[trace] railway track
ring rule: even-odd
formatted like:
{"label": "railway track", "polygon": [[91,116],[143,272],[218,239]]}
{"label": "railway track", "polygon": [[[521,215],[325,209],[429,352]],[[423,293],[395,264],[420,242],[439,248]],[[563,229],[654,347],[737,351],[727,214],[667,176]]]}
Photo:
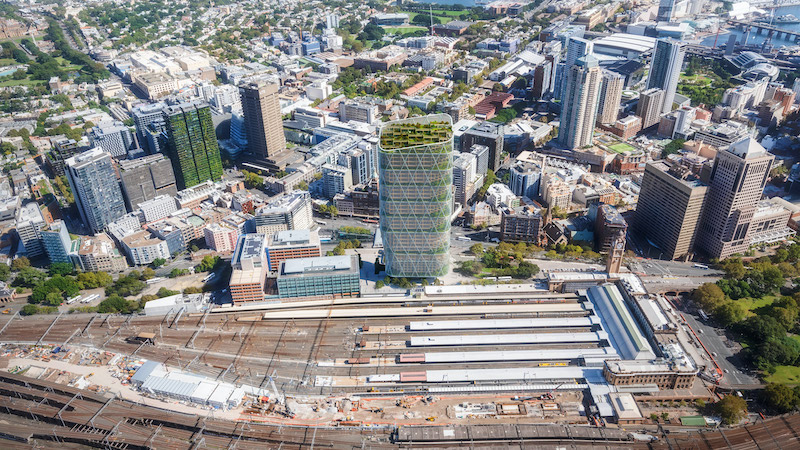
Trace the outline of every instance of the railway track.
{"label": "railway track", "polygon": [[[53,316],[36,316],[13,320],[0,336],[0,342],[15,343],[34,343],[43,337],[42,343],[60,345],[69,339],[70,345],[83,345],[161,362],[210,377],[260,386],[273,374],[283,380],[284,388],[310,394],[314,378],[318,375],[351,376],[398,372],[409,368],[400,365],[319,367],[318,362],[355,356],[389,358],[405,353],[416,353],[421,350],[404,346],[378,349],[355,348],[355,343],[363,340],[405,341],[410,334],[421,333],[404,331],[409,318],[383,318],[343,321],[326,318],[283,321],[241,321],[230,315],[184,316],[178,328],[170,328],[164,317],[76,314],[63,316],[53,325]],[[126,341],[141,332],[156,333],[156,346],[142,345]],[[362,325],[391,327],[390,331],[380,334],[361,334]],[[437,352],[470,350],[469,348],[436,348]],[[506,363],[508,367],[524,367],[524,361]],[[539,348],[537,344],[524,344],[513,348]],[[494,334],[495,330],[473,330],[478,334]],[[564,344],[561,348],[584,347],[584,344]],[[453,331],[424,332],[433,335],[453,333]],[[475,367],[475,363],[464,363],[453,367]],[[193,338],[194,348],[186,346]],[[519,332],[506,329],[506,333]]]}
{"label": "railway track", "polygon": [[0,373],[0,419],[3,423],[0,439],[0,447],[11,448],[19,444],[57,447],[76,445],[109,448],[146,449],[232,448],[255,449],[276,447],[294,449],[317,447],[339,449],[374,448],[474,448],[479,447],[530,448],[559,446],[577,448],[717,449],[791,449],[800,447],[800,414],[776,417],[738,428],[699,431],[684,433],[676,429],[663,435],[661,440],[650,443],[633,441],[622,430],[587,427],[553,426],[538,427],[545,431],[533,433],[537,426],[525,425],[485,425],[471,426],[457,426],[452,438],[442,439],[444,427],[410,426],[399,428],[347,428],[280,426],[247,422],[233,422],[184,414],[102,396],[92,392],[13,374]]}

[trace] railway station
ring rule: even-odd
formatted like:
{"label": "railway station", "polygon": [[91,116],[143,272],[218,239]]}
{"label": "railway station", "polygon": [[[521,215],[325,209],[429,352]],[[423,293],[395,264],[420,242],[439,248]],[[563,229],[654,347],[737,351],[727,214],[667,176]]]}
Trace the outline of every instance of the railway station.
{"label": "railway station", "polygon": [[[137,383],[138,391],[151,396],[235,408],[242,388],[246,391],[241,403],[251,405],[254,391],[295,398],[336,395],[348,398],[404,398],[410,395],[505,395],[524,393],[534,396],[569,398],[583,412],[611,421],[622,419],[618,398],[630,395],[695,395],[690,389],[700,369],[691,354],[663,346],[642,319],[653,315],[638,314],[631,306],[629,285],[619,283],[604,283],[565,293],[545,291],[539,285],[510,285],[495,292],[483,286],[432,286],[412,290],[408,295],[328,299],[307,299],[227,307],[215,307],[193,312],[171,310],[162,316],[65,315],[46,322],[36,318],[0,318],[0,339],[17,344],[87,345],[111,352],[132,354],[153,364],[199,377],[173,375],[175,380],[193,385],[170,386],[170,376],[156,375],[147,384]],[[215,383],[234,400],[221,400],[209,383]],[[143,333],[153,338],[145,341],[130,339]],[[650,382],[655,373],[660,381]]]}

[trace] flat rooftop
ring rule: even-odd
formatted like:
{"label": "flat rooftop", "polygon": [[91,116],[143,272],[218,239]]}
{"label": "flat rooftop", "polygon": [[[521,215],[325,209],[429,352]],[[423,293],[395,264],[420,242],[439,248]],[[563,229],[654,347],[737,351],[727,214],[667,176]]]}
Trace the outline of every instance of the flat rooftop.
{"label": "flat rooftop", "polygon": [[306,245],[319,246],[320,242],[318,232],[309,230],[287,230],[276,232],[271,238],[268,246],[271,248],[274,247],[286,247]]}
{"label": "flat rooftop", "polygon": [[231,264],[236,264],[247,259],[260,258],[264,247],[265,235],[257,233],[249,233],[239,237]]}
{"label": "flat rooftop", "polygon": [[357,256],[345,255],[339,256],[330,256],[306,258],[290,259],[282,262],[280,277],[301,277],[307,275],[323,275],[329,273],[339,273],[344,272],[358,274],[359,270]]}

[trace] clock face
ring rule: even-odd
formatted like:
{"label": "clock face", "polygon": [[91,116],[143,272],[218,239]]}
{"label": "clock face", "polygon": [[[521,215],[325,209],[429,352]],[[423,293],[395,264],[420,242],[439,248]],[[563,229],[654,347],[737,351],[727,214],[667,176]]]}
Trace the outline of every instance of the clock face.
{"label": "clock face", "polygon": [[622,249],[624,245],[624,242],[622,241],[618,241],[616,244],[616,248],[618,249]]}

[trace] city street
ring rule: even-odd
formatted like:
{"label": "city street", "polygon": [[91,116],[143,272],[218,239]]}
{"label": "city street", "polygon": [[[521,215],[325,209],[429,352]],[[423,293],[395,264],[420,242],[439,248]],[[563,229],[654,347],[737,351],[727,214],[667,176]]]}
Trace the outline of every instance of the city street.
{"label": "city street", "polygon": [[724,273],[716,269],[697,267],[691,262],[686,263],[675,261],[668,261],[652,259],[638,258],[629,264],[632,272],[645,276],[690,277],[707,277],[717,279],[722,277]]}
{"label": "city street", "polygon": [[697,336],[723,371],[723,384],[739,387],[750,385],[760,385],[761,383],[755,375],[747,372],[742,370],[746,365],[739,355],[741,349],[739,345],[725,337],[725,330],[713,326],[708,322],[703,320],[694,314],[684,310],[681,312],[689,326],[693,329]]}

